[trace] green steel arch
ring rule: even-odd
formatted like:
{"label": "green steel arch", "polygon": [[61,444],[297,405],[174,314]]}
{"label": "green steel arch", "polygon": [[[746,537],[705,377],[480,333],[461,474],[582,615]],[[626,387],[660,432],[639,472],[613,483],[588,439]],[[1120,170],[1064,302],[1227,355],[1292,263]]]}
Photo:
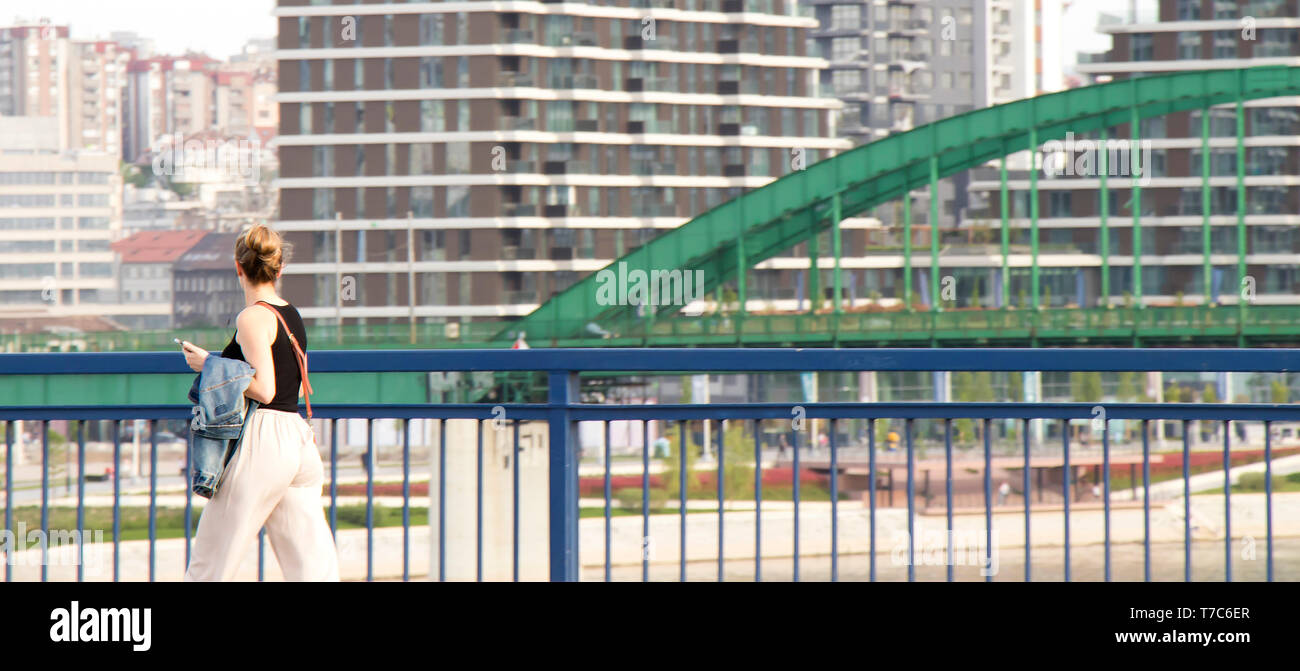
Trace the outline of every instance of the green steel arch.
{"label": "green steel arch", "polygon": [[[1151,117],[1228,103],[1300,94],[1300,67],[1267,66],[1242,69],[1182,72],[1122,80],[1043,95],[957,115],[852,149],[794,172],[715,207],[607,265],[614,273],[673,269],[702,271],[705,293],[736,277],[738,268],[757,264],[832,227],[838,230],[839,221],[942,178],[1073,133],[1089,133]],[[602,305],[597,299],[598,273],[592,273],[497,334],[497,340],[509,340],[524,331],[531,345],[545,345],[563,339],[579,338],[653,317],[638,314],[636,305]],[[937,199],[931,198],[931,221],[937,220]],[[937,266],[932,266],[931,290],[937,290]],[[1242,120],[1238,117],[1238,148],[1241,152]],[[1238,160],[1238,189],[1245,166]],[[1239,210],[1239,237],[1245,234]],[[910,233],[904,255],[910,260]],[[744,295],[744,273],[739,286]]]}

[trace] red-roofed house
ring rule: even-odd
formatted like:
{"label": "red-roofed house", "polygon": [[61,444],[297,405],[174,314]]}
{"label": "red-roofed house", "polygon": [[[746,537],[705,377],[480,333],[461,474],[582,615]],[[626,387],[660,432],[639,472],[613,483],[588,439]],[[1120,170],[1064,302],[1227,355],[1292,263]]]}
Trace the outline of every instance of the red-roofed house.
{"label": "red-roofed house", "polygon": [[[112,244],[118,266],[119,288],[119,303],[135,305],[137,314],[120,316],[118,320],[130,329],[164,329],[172,327],[173,302],[172,279],[174,262],[201,241],[208,231],[199,229],[186,230],[152,231],[140,232]],[[139,308],[144,306],[150,307],[141,314]]]}

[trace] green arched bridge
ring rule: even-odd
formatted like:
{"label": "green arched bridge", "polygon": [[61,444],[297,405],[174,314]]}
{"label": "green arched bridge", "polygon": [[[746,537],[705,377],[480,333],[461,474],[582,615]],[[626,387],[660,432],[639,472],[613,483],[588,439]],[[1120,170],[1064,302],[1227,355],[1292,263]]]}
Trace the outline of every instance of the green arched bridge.
{"label": "green arched bridge", "polygon": [[[1300,94],[1300,67],[1273,66],[1157,75],[1078,88],[969,112],[870,143],[794,172],[714,208],[632,251],[608,267],[614,274],[679,270],[682,283],[707,293],[735,281],[737,309],[688,318],[675,313],[681,308],[641,313],[621,296],[600,293],[610,274],[592,273],[514,323],[468,322],[453,330],[442,324],[313,327],[309,337],[314,349],[508,346],[522,330],[531,346],[613,346],[766,345],[779,346],[1036,345],[1279,344],[1300,341],[1300,306],[1237,304],[1214,307],[1208,280],[1202,306],[1142,307],[1141,256],[1132,259],[1136,307],[1039,309],[1038,198],[1030,198],[1032,301],[1029,309],[942,310],[938,236],[930,235],[928,303],[936,308],[864,313],[841,312],[840,221],[899,198],[904,202],[903,306],[916,306],[908,192],[928,185],[933,191],[939,179],[1002,158],[1001,305],[1009,306],[1008,218],[1005,157],[1072,134],[1096,133],[1104,140],[1110,128],[1126,125],[1136,131],[1141,119],[1235,103],[1237,107],[1237,276],[1246,276],[1244,102]],[[747,314],[743,309],[747,292],[745,273],[738,273],[807,241],[814,259],[816,235],[831,230],[834,309],[800,314]],[[43,380],[10,386],[0,403],[43,403],[51,399],[123,397],[140,400],[173,398],[189,386],[185,376],[126,376],[98,386],[79,380]],[[220,342],[228,333],[191,331],[50,336],[4,336],[0,350],[76,349],[93,351],[171,349],[174,335],[196,342]],[[430,385],[423,374],[409,374],[410,379],[358,379],[320,388],[345,389],[354,402],[357,390],[380,403],[422,398]],[[1104,176],[1101,189],[1101,295],[1109,300],[1116,294],[1108,284],[1107,189]],[[1202,161],[1204,279],[1210,276],[1209,161]],[[1133,249],[1141,249],[1141,186],[1136,179],[1119,185],[1131,189]],[[1202,114],[1202,155],[1209,155],[1209,114]],[[930,197],[930,222],[938,221],[938,198]],[[1037,192],[1037,171],[1030,171],[1031,191]],[[819,295],[816,272],[808,295]]]}
{"label": "green arched bridge", "polygon": [[[1098,132],[1103,141],[1109,128],[1127,124],[1135,135],[1142,119],[1224,104],[1244,101],[1300,94],[1300,68],[1271,66],[1231,70],[1186,72],[1130,79],[1068,90],[968,112],[867,144],[794,172],[718,206],[639,247],[609,266],[621,287],[643,283],[676,295],[680,281],[691,287],[698,274],[705,293],[734,280],[737,296],[732,313],[685,319],[664,311],[638,310],[637,300],[609,300],[610,274],[592,273],[495,335],[497,341],[507,342],[522,330],[531,346],[574,345],[601,338],[611,345],[756,344],[875,344],[1000,342],[1093,341],[1129,343],[1210,339],[1236,343],[1297,335],[1299,310],[1291,306],[1236,308],[1195,307],[951,312],[842,313],[839,222],[929,184],[930,222],[938,221],[938,198],[933,196],[939,179],[1003,158],[1002,257],[1001,305],[1009,305],[1006,156],[1075,134]],[[834,260],[834,308],[829,314],[747,315],[745,270],[798,244],[811,241],[810,255],[816,264],[816,235],[830,229]],[[1244,123],[1238,122],[1238,276],[1245,277]],[[1037,174],[1031,170],[1032,306],[1039,306]],[[903,215],[904,305],[914,306],[910,211]],[[1101,201],[1102,296],[1111,299],[1106,200]],[[939,236],[931,234],[929,305],[940,306]],[[1128,185],[1134,197],[1132,229],[1135,249],[1141,249],[1140,186],[1135,177]],[[1205,277],[1210,276],[1209,205],[1203,208]],[[1134,299],[1142,307],[1141,256],[1133,260]],[[1204,161],[1203,192],[1209,198],[1209,161]],[[811,273],[811,296],[818,296],[817,273]],[[1106,175],[1106,152],[1099,152],[1101,175]],[[1202,140],[1208,149],[1208,114]],[[661,278],[667,269],[680,273]],[[1211,284],[1204,280],[1207,300]]]}

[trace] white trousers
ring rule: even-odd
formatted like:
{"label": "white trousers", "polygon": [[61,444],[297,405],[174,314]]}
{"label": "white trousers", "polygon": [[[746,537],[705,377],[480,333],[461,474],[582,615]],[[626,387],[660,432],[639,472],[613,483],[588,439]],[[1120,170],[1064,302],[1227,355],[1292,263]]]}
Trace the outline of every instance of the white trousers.
{"label": "white trousers", "polygon": [[286,581],[339,581],[338,556],[333,536],[325,518],[322,502],[323,467],[310,425],[297,413],[258,408],[247,424],[245,439],[232,458],[217,494],[207,503],[200,518],[185,581],[233,581],[242,558],[255,543],[259,530],[264,526]]}

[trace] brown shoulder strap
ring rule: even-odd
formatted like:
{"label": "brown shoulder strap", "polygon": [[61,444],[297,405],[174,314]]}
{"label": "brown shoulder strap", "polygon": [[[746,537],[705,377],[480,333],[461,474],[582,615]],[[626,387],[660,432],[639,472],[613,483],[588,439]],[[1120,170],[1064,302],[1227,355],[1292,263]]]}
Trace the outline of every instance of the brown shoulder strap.
{"label": "brown shoulder strap", "polygon": [[302,349],[279,311],[271,303],[264,301],[258,301],[257,303],[265,305],[273,312],[283,327],[293,348],[300,372],[308,418],[312,417],[310,402],[311,387],[308,380],[308,375],[306,355]]}

